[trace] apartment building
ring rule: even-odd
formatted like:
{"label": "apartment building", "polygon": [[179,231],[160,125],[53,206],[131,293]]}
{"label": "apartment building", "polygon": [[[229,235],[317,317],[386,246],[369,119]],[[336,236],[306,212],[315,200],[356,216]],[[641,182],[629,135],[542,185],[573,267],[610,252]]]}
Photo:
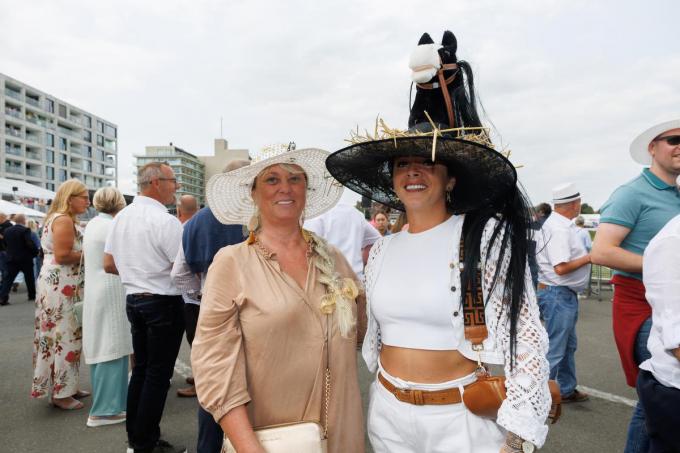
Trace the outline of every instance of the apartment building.
{"label": "apartment building", "polygon": [[91,189],[117,184],[117,126],[109,121],[10,77],[0,73],[0,158],[4,162],[0,167],[0,177],[22,181],[53,191],[63,182],[71,178],[78,178]]}
{"label": "apartment building", "polygon": [[170,143],[168,146],[146,146],[144,155],[135,155],[137,171],[146,164],[155,161],[165,162],[170,165],[174,172],[180,187],[177,191],[177,197],[186,194],[195,196],[200,204],[205,204],[204,190],[205,182],[205,165],[194,155]]}

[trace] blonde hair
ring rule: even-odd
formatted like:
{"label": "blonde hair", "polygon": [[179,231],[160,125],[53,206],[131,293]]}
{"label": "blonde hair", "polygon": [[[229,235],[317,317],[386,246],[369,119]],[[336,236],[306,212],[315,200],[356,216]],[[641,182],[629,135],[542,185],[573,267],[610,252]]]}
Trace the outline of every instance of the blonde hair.
{"label": "blonde hair", "polygon": [[334,310],[337,315],[337,324],[342,337],[348,338],[356,324],[356,319],[353,314],[352,307],[359,295],[359,289],[353,279],[340,277],[335,268],[335,261],[332,256],[327,242],[315,234],[306,230],[302,230],[303,236],[310,242],[315,255],[313,259],[313,264],[318,271],[318,281],[326,287],[326,293],[321,299],[320,310],[325,314],[331,314]]}
{"label": "blonde hair", "polygon": [[113,187],[103,187],[96,191],[93,197],[93,207],[99,212],[107,214],[115,214],[126,206],[126,202],[119,190]]}
{"label": "blonde hair", "polygon": [[88,193],[87,187],[77,179],[74,178],[66,181],[60,185],[53,200],[46,216],[46,221],[56,215],[61,214],[67,214],[76,224],[76,215],[70,212],[70,206],[69,202],[71,197],[76,196],[82,193]]}

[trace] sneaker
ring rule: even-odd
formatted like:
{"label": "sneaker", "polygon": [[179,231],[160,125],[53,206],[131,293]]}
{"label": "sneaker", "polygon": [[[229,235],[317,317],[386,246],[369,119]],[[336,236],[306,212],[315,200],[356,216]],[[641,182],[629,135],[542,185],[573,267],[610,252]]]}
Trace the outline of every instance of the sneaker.
{"label": "sneaker", "polygon": [[182,446],[174,446],[168,442],[162,439],[159,439],[155,447],[152,451],[152,453],[187,453],[187,449]]}
{"label": "sneaker", "polygon": [[180,397],[195,397],[197,396],[195,387],[193,386],[188,386],[190,387],[182,388],[177,390],[177,395]]}
{"label": "sneaker", "polygon": [[585,401],[589,399],[589,395],[583,392],[581,392],[575,389],[570,395],[561,397],[561,402],[567,404],[565,403],[581,402]]}
{"label": "sneaker", "polygon": [[87,421],[86,426],[91,427],[96,427],[122,423],[126,421],[126,412],[121,413],[116,415],[106,416],[90,416]]}

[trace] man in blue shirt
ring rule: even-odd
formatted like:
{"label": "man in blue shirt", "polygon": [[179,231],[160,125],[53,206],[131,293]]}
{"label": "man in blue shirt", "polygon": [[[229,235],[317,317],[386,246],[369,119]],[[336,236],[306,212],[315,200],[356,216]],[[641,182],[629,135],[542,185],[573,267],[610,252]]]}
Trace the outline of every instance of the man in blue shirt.
{"label": "man in blue shirt", "polygon": [[[601,217],[592,251],[592,262],[613,268],[614,274],[613,326],[615,339],[628,385],[635,387],[639,364],[649,358],[647,343],[651,326],[651,309],[645,298],[645,290],[642,280],[642,256],[649,242],[670,219],[680,213],[680,196],[677,185],[677,179],[680,174],[680,120],[674,120],[654,126],[641,134],[631,143],[630,152],[635,161],[646,166],[641,175],[616,189],[600,210]],[[638,403],[629,426],[626,453],[648,451],[649,441],[645,428],[643,407]]]}

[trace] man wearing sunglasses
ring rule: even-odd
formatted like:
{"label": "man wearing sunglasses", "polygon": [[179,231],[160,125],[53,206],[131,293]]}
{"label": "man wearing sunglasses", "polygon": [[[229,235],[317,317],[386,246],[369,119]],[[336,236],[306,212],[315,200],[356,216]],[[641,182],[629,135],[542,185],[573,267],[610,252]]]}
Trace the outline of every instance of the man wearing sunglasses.
{"label": "man wearing sunglasses", "polygon": [[[664,226],[668,221],[680,213],[680,195],[676,182],[680,174],[680,119],[656,125],[643,132],[631,143],[630,152],[633,159],[646,167],[639,176],[616,189],[600,210],[601,216],[591,255],[593,263],[607,266],[613,269],[614,296],[613,301],[613,326],[615,339],[628,385],[635,387],[639,369],[639,364],[650,357],[647,344],[652,322],[651,317],[651,308],[645,297],[645,288],[642,281],[642,270],[643,254],[650,241]],[[629,426],[625,453],[648,452],[649,444],[642,405],[638,402]]]}

